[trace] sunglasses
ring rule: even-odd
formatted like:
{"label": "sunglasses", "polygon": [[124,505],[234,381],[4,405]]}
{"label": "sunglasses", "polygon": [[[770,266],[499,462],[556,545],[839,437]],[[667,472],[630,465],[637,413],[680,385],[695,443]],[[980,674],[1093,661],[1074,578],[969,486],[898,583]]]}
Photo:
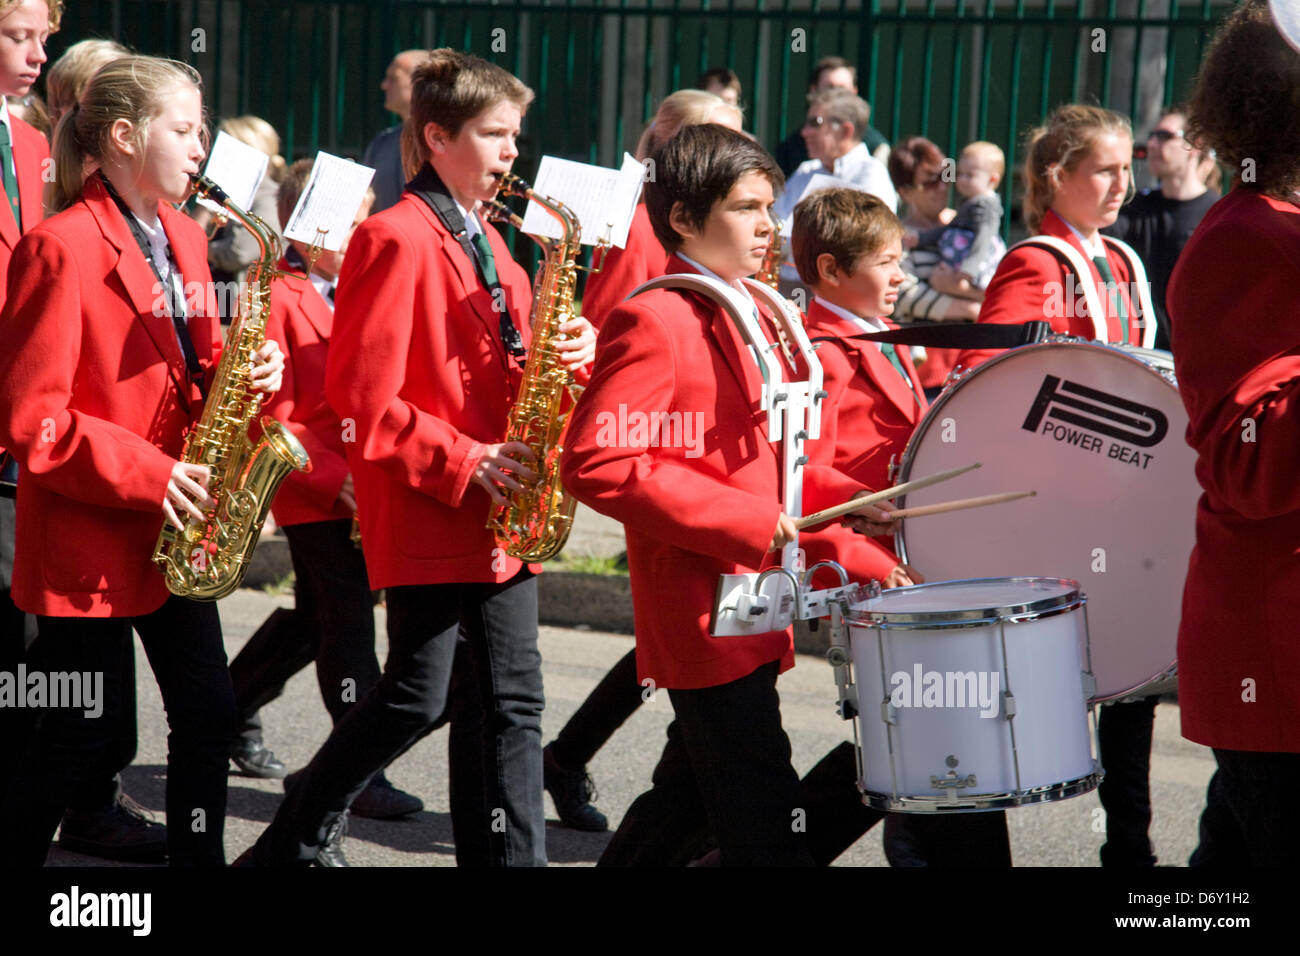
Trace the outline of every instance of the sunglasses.
{"label": "sunglasses", "polygon": [[828,123],[832,123],[833,121],[824,116],[808,117],[803,124],[803,128],[807,129],[812,128],[819,128]]}
{"label": "sunglasses", "polygon": [[1162,144],[1175,139],[1179,139],[1183,138],[1184,130],[1173,131],[1161,129],[1156,129],[1151,131],[1147,139],[1153,139]]}

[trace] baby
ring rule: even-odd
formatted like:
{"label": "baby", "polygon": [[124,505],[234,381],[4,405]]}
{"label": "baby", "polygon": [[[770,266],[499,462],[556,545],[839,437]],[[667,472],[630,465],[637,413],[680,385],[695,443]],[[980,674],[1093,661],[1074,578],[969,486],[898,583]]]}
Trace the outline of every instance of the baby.
{"label": "baby", "polygon": [[952,281],[944,283],[944,292],[966,298],[980,299],[1006,248],[1000,236],[1002,206],[996,191],[1006,170],[1003,151],[992,142],[978,141],[967,145],[959,155],[956,173],[956,187],[964,198],[953,220],[948,225],[920,232],[906,230],[903,244],[909,249],[927,249],[937,252],[942,262],[953,271]]}

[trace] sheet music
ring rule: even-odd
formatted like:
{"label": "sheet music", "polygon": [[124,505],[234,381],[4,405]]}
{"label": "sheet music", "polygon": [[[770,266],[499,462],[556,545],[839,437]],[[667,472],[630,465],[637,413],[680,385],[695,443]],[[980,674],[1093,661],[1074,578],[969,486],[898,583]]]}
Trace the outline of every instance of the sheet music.
{"label": "sheet music", "polygon": [[[626,152],[621,168],[617,170],[546,156],[542,158],[533,186],[534,193],[563,202],[577,217],[581,226],[582,245],[592,245],[606,236],[618,249],[625,246],[644,177],[644,167]],[[555,239],[561,236],[560,223],[536,203],[530,201],[524,216],[524,232]]]}
{"label": "sheet music", "polygon": [[[225,132],[219,131],[213,145],[203,174],[222,188],[233,203],[245,210],[250,210],[256,193],[268,168],[269,157],[260,150],[246,144]],[[196,201],[213,212],[222,212],[221,206],[201,197]]]}
{"label": "sheet music", "polygon": [[[330,251],[338,251],[349,231],[374,174],[374,169],[321,151],[317,153],[310,176],[283,232],[286,239],[294,239],[310,244],[320,240],[321,247]],[[324,230],[324,237],[319,236],[318,230]]]}

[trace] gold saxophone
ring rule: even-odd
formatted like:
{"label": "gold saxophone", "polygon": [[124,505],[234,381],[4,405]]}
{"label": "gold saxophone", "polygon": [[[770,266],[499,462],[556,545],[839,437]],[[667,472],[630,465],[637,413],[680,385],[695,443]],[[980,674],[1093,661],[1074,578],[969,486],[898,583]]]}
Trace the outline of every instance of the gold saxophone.
{"label": "gold saxophone", "polygon": [[[522,492],[508,493],[506,505],[494,505],[487,524],[506,553],[526,561],[544,561],[561,551],[571,530],[577,501],[563,491],[560,476],[560,457],[570,412],[581,391],[553,345],[553,340],[565,337],[558,328],[575,317],[573,307],[581,231],[577,217],[561,202],[537,195],[527,183],[510,173],[502,177],[501,193],[534,201],[561,223],[562,235],[558,240],[530,235],[543,249],[544,259],[535,281],[530,322],[532,337],[520,389],[511,413],[505,441],[525,443],[534,453],[533,469],[540,474],[536,482]],[[497,200],[485,205],[488,219],[509,222],[522,231],[522,220]]]}
{"label": "gold saxophone", "polygon": [[781,263],[783,250],[783,239],[779,231],[779,225],[773,231],[772,238],[759,270],[754,277],[774,289],[779,288]]}
{"label": "gold saxophone", "polygon": [[310,458],[296,437],[270,416],[261,417],[262,437],[253,445],[248,436],[249,425],[257,418],[263,396],[251,389],[251,358],[264,342],[272,281],[277,274],[274,265],[279,256],[279,241],[263,221],[231,203],[222,189],[204,176],[193,176],[194,191],[220,205],[249,230],[259,244],[259,256],[249,269],[246,286],[224,344],[222,355],[200,419],[187,435],[182,461],[211,467],[208,491],[214,503],[204,511],[204,520],[189,519],[183,531],[164,521],[152,558],[164,573],[171,593],[199,600],[216,600],[234,591],[241,583],[276,490],[292,470],[310,471]]}

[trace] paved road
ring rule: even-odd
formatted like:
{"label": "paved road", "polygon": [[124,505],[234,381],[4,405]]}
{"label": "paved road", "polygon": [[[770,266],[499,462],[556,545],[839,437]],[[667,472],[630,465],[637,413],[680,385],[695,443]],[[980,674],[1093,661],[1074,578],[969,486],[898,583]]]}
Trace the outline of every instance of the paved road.
{"label": "paved road", "polygon": [[[426,811],[402,823],[354,820],[345,849],[353,865],[454,866],[446,777],[446,730],[424,739],[389,770],[396,785],[423,797]],[[1153,841],[1163,863],[1183,865],[1195,844],[1196,824],[1214,762],[1210,752],[1179,737],[1177,704],[1162,704],[1158,710],[1152,765]],[[1015,810],[1009,814],[1013,852],[1017,865],[1094,866],[1103,835],[1094,828],[1101,811],[1095,792],[1058,803]],[[547,699],[544,727],[546,739],[552,738],[602,675],[633,645],[629,636],[544,627],[541,636]],[[666,693],[639,709],[589,767],[600,790],[599,807],[616,823],[636,795],[646,788],[672,712]],[[795,768],[802,773],[847,735],[848,727],[833,712],[834,685],[826,662],[802,656],[795,669],[780,679],[783,716],[793,745]],[[320,701],[313,671],[307,670],[290,682],[285,695],[264,711],[268,743],[291,768],[303,765],[329,732],[329,721]],[[138,758],[126,775],[128,793],[161,817],[164,792],[165,728],[160,699],[143,653],[137,649],[140,737]],[[272,816],[281,796],[280,783],[231,776],[226,836],[227,857],[232,859],[249,846]],[[290,604],[292,599],[244,589],[222,603],[227,652],[232,657],[273,607]],[[609,835],[583,834],[553,825],[548,830],[548,854],[553,865],[590,865],[599,857]],[[840,858],[837,865],[878,866],[885,864],[878,826]],[[99,861],[55,850],[49,862],[56,865],[101,865]],[[379,608],[379,634],[385,633]]]}

